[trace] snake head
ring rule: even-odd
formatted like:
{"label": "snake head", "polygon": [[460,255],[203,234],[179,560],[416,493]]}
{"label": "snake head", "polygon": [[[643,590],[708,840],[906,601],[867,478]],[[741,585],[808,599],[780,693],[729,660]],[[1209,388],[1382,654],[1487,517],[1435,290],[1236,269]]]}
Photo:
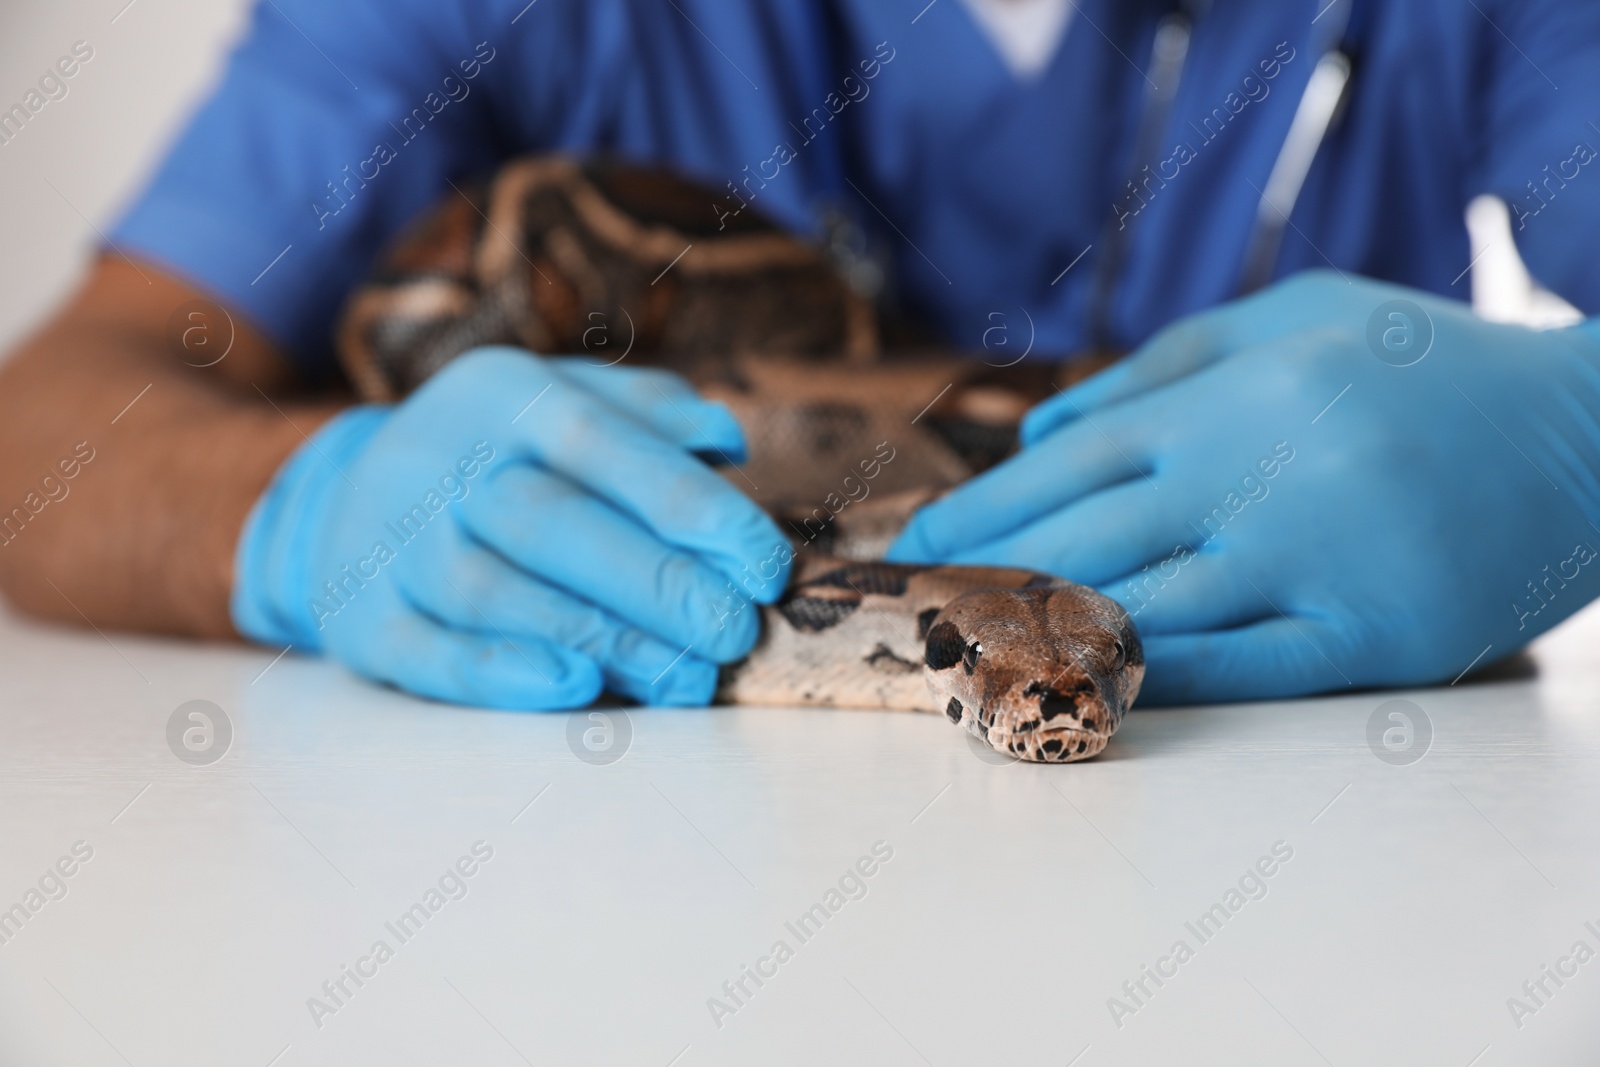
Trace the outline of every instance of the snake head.
{"label": "snake head", "polygon": [[948,717],[1004,755],[1036,762],[1067,762],[1091,758],[1103,750],[1139,691],[1144,672],[1143,651],[1136,631],[1123,607],[1089,588],[1063,582],[1018,589],[978,589],[951,600],[933,619],[926,633],[924,675],[937,705]]}

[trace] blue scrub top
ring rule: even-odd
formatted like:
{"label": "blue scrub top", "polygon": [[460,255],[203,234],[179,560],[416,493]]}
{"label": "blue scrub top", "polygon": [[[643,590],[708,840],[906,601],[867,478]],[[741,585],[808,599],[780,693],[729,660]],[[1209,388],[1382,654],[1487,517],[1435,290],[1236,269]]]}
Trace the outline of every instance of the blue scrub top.
{"label": "blue scrub top", "polygon": [[[1321,0],[1217,0],[1196,25],[1183,79],[1150,166],[1159,179],[1129,190],[1155,25],[1171,5],[1140,0],[1083,0],[1051,62],[1033,77],[1015,77],[960,0],[409,0],[278,0],[258,7],[218,86],[112,235],[118,246],[163,264],[248,315],[311,373],[329,368],[333,317],[386,240],[460,180],[532,151],[604,152],[673,166],[728,191],[798,232],[814,234],[829,209],[856,217],[888,255],[897,302],[957,345],[977,347],[996,322],[1033,324],[1036,352],[1072,353],[1089,343],[1092,281],[1109,227],[1122,227],[1126,261],[1108,311],[1113,341],[1131,347],[1170,321],[1235,295],[1258,201],[1322,45]],[[1470,253],[1462,212],[1474,195],[1492,192],[1511,203],[1518,247],[1534,276],[1591,315],[1600,309],[1600,5],[1588,0],[1362,0],[1352,94],[1346,112],[1317,155],[1281,248],[1276,275],[1326,265],[1466,299]]]}

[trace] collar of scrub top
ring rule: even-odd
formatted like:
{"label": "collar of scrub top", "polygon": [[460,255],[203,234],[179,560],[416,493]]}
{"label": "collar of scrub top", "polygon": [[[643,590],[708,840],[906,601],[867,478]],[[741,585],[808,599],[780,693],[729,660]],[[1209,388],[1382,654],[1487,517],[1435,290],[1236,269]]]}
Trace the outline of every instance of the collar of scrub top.
{"label": "collar of scrub top", "polygon": [[[1299,101],[1289,129],[1262,192],[1252,224],[1238,288],[1239,296],[1255,291],[1271,280],[1288,222],[1309,170],[1323,142],[1341,115],[1351,82],[1353,45],[1359,26],[1358,0],[1331,0],[1312,21],[1319,29],[1320,56]],[[1129,181],[1136,179],[1143,161],[1153,157],[1168,124],[1186,63],[1194,22],[1209,10],[1212,0],[1180,0],[1160,19],[1152,42],[1149,82],[1135,140],[1134,164]],[[1112,214],[1105,224],[1101,255],[1094,277],[1090,322],[1096,351],[1114,351],[1110,322],[1112,299],[1126,254],[1126,244]]]}

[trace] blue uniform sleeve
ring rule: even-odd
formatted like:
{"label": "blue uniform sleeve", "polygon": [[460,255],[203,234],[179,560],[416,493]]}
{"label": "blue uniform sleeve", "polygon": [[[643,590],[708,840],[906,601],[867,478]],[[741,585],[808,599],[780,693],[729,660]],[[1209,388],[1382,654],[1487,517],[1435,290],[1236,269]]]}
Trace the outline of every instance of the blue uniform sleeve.
{"label": "blue uniform sleeve", "polygon": [[[488,171],[509,152],[535,145],[511,145],[501,131],[507,86],[514,83],[554,102],[569,98],[603,41],[593,26],[610,5],[547,0],[515,22],[526,1],[482,3],[270,0],[257,6],[245,37],[231,57],[220,85],[191,121],[145,190],[111,233],[119,247],[167,267],[247,316],[314,377],[331,365],[330,330],[342,301],[386,240],[464,175]],[[540,139],[554,144],[572,135],[551,118]]]}
{"label": "blue uniform sleeve", "polygon": [[1479,5],[1487,78],[1486,181],[1482,190],[1504,199],[1511,209],[1513,236],[1533,277],[1589,315],[1600,314],[1600,112],[1594,109],[1600,97],[1600,5],[1588,0],[1503,0]]}

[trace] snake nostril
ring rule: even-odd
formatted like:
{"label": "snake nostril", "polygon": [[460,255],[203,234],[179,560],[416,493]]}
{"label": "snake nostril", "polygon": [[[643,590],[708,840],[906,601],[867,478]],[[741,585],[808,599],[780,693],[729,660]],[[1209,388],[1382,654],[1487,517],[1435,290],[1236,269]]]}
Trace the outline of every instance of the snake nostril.
{"label": "snake nostril", "polygon": [[1042,720],[1048,722],[1063,714],[1076,718],[1078,713],[1078,705],[1076,695],[1071,692],[1065,692],[1035,680],[1023,690],[1022,696],[1026,698],[1038,698]]}
{"label": "snake nostril", "polygon": [[1047,721],[1051,720],[1059,715],[1066,714],[1073,717],[1077,715],[1077,702],[1070,696],[1051,691],[1041,696],[1040,703],[1041,715]]}

